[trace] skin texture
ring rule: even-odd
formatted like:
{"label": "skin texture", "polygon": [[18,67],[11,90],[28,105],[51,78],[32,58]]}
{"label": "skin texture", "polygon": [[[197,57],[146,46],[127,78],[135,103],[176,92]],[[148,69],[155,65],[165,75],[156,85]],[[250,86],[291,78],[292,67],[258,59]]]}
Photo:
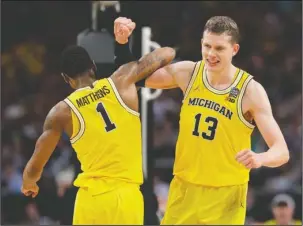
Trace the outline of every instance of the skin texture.
{"label": "skin texture", "polygon": [[[250,122],[254,121],[267,144],[269,148],[267,152],[257,154],[250,150],[241,150],[235,157],[237,161],[249,169],[258,168],[262,166],[271,167],[278,167],[288,162],[289,158],[289,151],[282,133],[276,121],[273,116],[270,102],[268,98],[267,94],[262,85],[254,80],[251,80],[248,85],[243,97],[242,106],[244,117]],[[205,64],[208,80],[211,86],[219,90],[229,87],[232,81],[237,68],[232,63],[232,59],[238,52],[240,48],[239,44],[232,41],[231,37],[225,33],[219,34],[213,33],[206,30],[203,34],[201,41],[201,51]],[[170,89],[179,87],[184,93],[188,85],[195,66],[195,62],[189,61],[182,61],[168,65],[159,69],[146,79],[145,87],[159,89]],[[126,29],[127,25],[132,22],[122,20],[118,22],[121,24],[119,32],[116,33],[116,41],[123,40],[123,43],[131,34],[131,29]],[[125,28],[124,32],[120,31]]]}
{"label": "skin texture", "polygon": [[[40,178],[44,167],[54,150],[60,139],[63,132],[66,132],[70,137],[72,134],[72,126],[71,111],[69,107],[65,102],[61,101],[51,109],[46,118],[45,121],[42,135],[38,138],[33,155],[25,167],[23,175],[23,184],[21,190],[24,195],[29,196],[36,197],[39,191],[39,188],[37,182]],[[132,109],[138,111],[138,101],[137,90],[135,84],[136,82],[149,76],[159,68],[168,64],[175,58],[175,50],[168,47],[160,48],[142,57],[140,60],[131,62],[122,66],[110,76],[111,77],[123,101]],[[74,89],[81,88],[92,84],[95,80],[94,67],[83,74],[77,76],[77,79],[71,79],[67,74],[62,74],[65,81]]]}

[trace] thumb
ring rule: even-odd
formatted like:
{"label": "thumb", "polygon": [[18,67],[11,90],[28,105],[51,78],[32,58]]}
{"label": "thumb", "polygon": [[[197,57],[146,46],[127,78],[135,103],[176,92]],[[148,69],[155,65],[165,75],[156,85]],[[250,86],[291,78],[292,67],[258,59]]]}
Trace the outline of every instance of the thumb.
{"label": "thumb", "polygon": [[135,22],[131,22],[128,26],[131,30],[135,29],[136,25],[136,23]]}

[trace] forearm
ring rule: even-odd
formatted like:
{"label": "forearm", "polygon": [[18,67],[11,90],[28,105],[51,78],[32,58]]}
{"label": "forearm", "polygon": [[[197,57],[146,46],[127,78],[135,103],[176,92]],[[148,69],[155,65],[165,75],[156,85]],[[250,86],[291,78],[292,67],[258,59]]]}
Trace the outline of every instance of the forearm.
{"label": "forearm", "polygon": [[273,168],[278,167],[288,162],[289,158],[289,152],[287,147],[286,144],[275,144],[277,145],[273,145],[267,152],[261,153],[260,154],[261,159],[262,161],[262,165],[264,166]]}
{"label": "forearm", "polygon": [[[35,149],[33,154],[31,158],[28,162],[24,170],[23,177],[24,181],[26,181],[37,182],[40,178],[42,174],[44,168],[46,164],[54,150],[60,138],[60,133],[56,131],[47,130],[43,132],[43,133],[39,138],[36,143]],[[47,121],[49,120],[48,118]]]}
{"label": "forearm", "polygon": [[[116,40],[115,42],[115,65],[116,69],[123,65],[124,64],[137,60],[130,51],[129,42],[128,42],[124,44],[119,44]],[[138,81],[136,84],[137,87],[144,87],[145,85],[145,79]]]}
{"label": "forearm", "polygon": [[27,164],[24,170],[23,175],[23,180],[29,182],[37,182],[40,178],[42,174],[43,168],[42,168],[39,166],[35,166],[33,163],[32,158]]}
{"label": "forearm", "polygon": [[137,61],[137,66],[136,68],[137,72],[136,72],[134,77],[132,78],[137,82],[143,80],[144,80],[150,76],[157,70],[169,64],[174,59],[175,55],[175,51],[173,48],[167,47],[162,47],[156,49],[150,53],[147,54],[141,57],[139,61]]}

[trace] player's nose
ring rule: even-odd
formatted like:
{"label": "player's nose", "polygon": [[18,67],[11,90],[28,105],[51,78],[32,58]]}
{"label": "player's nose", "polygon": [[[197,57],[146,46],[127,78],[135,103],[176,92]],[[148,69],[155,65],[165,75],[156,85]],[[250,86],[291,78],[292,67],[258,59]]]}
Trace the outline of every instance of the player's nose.
{"label": "player's nose", "polygon": [[208,58],[211,58],[212,59],[216,57],[215,51],[213,49],[209,49],[211,50],[207,51]]}

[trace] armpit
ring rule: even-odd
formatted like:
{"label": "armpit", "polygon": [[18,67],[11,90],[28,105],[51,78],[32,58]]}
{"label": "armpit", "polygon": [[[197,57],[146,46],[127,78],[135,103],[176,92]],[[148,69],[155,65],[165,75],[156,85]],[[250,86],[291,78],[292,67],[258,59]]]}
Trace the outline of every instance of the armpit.
{"label": "armpit", "polygon": [[243,115],[245,119],[249,122],[253,124],[255,124],[253,118],[252,114],[248,111]]}

